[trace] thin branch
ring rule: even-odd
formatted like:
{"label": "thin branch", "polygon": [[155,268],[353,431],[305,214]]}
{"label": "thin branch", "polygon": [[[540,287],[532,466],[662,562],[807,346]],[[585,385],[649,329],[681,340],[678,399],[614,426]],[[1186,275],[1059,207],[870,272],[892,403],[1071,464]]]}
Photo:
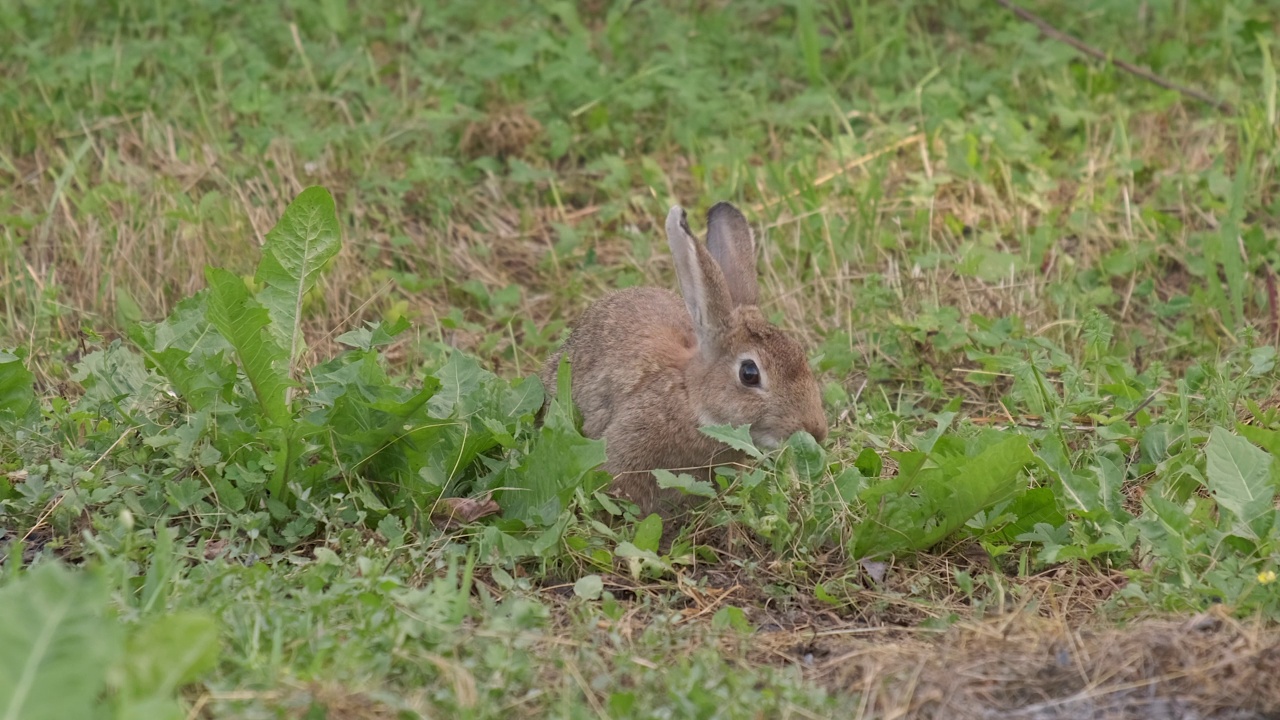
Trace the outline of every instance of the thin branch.
{"label": "thin branch", "polygon": [[1080,52],[1113,65],[1125,71],[1161,87],[1178,92],[1185,96],[1208,104],[1227,114],[1234,114],[1232,106],[1226,102],[1219,100],[1200,90],[1175,83],[1160,76],[1149,70],[1111,56],[1101,50],[1091,46],[1076,38],[1057,29],[1038,16],[1008,0],[995,0],[995,2],[1010,11],[1023,20],[1034,25],[1046,36],[1071,46]]}

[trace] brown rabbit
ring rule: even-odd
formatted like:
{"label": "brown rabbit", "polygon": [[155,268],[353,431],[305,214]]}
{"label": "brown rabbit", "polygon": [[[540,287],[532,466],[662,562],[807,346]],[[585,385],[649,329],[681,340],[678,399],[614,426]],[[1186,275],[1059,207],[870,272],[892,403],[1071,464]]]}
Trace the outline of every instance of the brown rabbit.
{"label": "brown rabbit", "polygon": [[570,362],[572,399],[582,413],[585,436],[606,440],[606,470],[615,477],[611,490],[635,502],[644,513],[656,512],[669,517],[690,508],[695,500],[675,489],[660,489],[650,471],[659,468],[707,479],[716,465],[743,461],[743,454],[699,432],[699,426],[750,423],[753,441],[762,448],[775,448],[796,431],[805,430],[821,443],[828,430],[818,387],[800,344],[767,321],[758,308],[755,241],[749,223],[733,205],[721,201],[708,211],[706,245],[695,239],[682,208],[673,206],[665,224],[683,298],[665,289],[646,287],[614,291],[587,308],[561,349],[548,358],[541,376],[546,387],[554,393],[559,362],[566,354]]}

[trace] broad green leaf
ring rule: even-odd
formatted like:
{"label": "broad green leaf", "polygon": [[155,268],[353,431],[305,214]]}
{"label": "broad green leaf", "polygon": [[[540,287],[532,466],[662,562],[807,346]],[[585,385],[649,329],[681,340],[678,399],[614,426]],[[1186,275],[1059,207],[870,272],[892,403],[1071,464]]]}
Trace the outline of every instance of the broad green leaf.
{"label": "broad green leaf", "polygon": [[556,522],[547,526],[534,540],[531,545],[531,549],[536,557],[547,557],[553,549],[558,547],[566,529],[573,518],[567,513],[562,512]]}
{"label": "broad green leaf", "polygon": [[9,353],[0,351],[0,417],[9,414],[16,418],[24,417],[35,402],[34,389],[34,375],[27,369],[19,358]]}
{"label": "broad green leaf", "polygon": [[729,628],[741,633],[751,633],[754,629],[741,608],[731,605],[720,607],[712,617],[712,627],[721,630]]}
{"label": "broad green leaf", "polygon": [[603,580],[598,574],[593,574],[582,577],[574,583],[574,593],[580,598],[588,600],[595,600],[600,598],[603,593]]}
{"label": "broad green leaf", "polygon": [[1246,440],[1220,427],[1213,427],[1206,448],[1206,482],[1216,501],[1237,519],[1236,532],[1253,539],[1258,539],[1257,521],[1270,514],[1277,489],[1271,479],[1270,467],[1273,457]]}
{"label": "broad green leaf", "polygon": [[660,515],[650,514],[638,523],[635,528],[634,545],[640,549],[655,552],[659,549],[660,542],[663,530],[663,521]]}
{"label": "broad green leaf", "polygon": [[608,710],[611,716],[616,717],[631,717],[637,701],[636,693],[632,691],[618,691],[610,693],[608,701]]}
{"label": "broad green leaf", "polygon": [[1237,433],[1273,455],[1280,455],[1280,431],[1272,430],[1254,425],[1239,423],[1236,427]]}
{"label": "broad green leaf", "polygon": [[1170,435],[1171,431],[1169,425],[1162,423],[1157,423],[1150,426],[1144,431],[1139,445],[1146,461],[1154,464],[1162,461],[1167,457],[1170,443]]}
{"label": "broad green leaf", "polygon": [[267,235],[254,281],[262,288],[257,298],[268,313],[271,321],[268,326],[276,343],[285,350],[290,363],[296,361],[304,347],[300,318],[303,300],[314,286],[324,265],[338,253],[341,244],[340,229],[332,196],[324,187],[310,187],[303,191],[286,209],[280,220]]}
{"label": "broad green leaf", "polygon": [[229,355],[232,348],[207,318],[207,305],[208,291],[202,291],[179,303],[170,316],[160,323],[140,323],[130,327],[129,336],[155,368],[195,410],[206,409],[223,389],[235,381],[235,366]]}
{"label": "broad green leaf", "polygon": [[939,413],[935,416],[937,424],[934,429],[922,435],[916,445],[916,449],[922,453],[931,453],[936,443],[944,436],[954,420],[957,413],[949,410],[944,412]]}
{"label": "broad green leaf", "polygon": [[486,373],[475,358],[462,352],[454,352],[440,369],[433,376],[439,380],[439,389],[430,400],[428,406],[430,416],[436,418],[466,417],[473,406],[474,396],[479,389]]}
{"label": "broad green leaf", "polygon": [[535,413],[542,407],[545,397],[545,391],[541,379],[537,376],[530,376],[513,381],[508,388],[505,383],[499,383],[501,392],[498,406],[493,408],[504,421],[510,420]]}
{"label": "broad green leaf", "polygon": [[395,338],[410,326],[409,320],[402,316],[389,324],[381,322],[373,323],[367,323],[366,327],[356,329],[340,335],[336,339],[339,343],[362,350],[368,350],[387,345],[394,342]]}
{"label": "broad green leaf", "polygon": [[989,538],[1000,539],[1010,543],[1022,534],[1029,532],[1038,524],[1048,524],[1056,527],[1065,523],[1065,518],[1059,510],[1055,494],[1050,488],[1040,487],[1031,489],[1014,499],[1004,510],[1004,514],[1013,516],[1013,520],[995,532],[988,535]]}
{"label": "broad green leaf", "polygon": [[942,540],[980,510],[1013,498],[1024,486],[1019,477],[1023,470],[1035,460],[1026,437],[1015,434],[963,463],[957,474],[945,484],[951,498],[945,501],[945,511],[950,517],[944,528],[939,528],[930,537],[930,544]]}
{"label": "broad green leaf", "polygon": [[1197,529],[1186,509],[1154,492],[1149,492],[1143,499],[1144,510],[1134,522],[1142,538],[1154,548],[1159,555],[1174,560],[1184,560],[1187,555],[1188,541],[1198,533],[1203,533],[1203,528]]}
{"label": "broad green leaf", "polygon": [[130,336],[147,352],[162,352],[171,348],[179,349],[189,354],[213,353],[230,347],[210,323],[207,317],[208,290],[202,290],[179,303],[166,319],[157,323],[140,323],[131,329]]}
{"label": "broad green leaf", "polygon": [[417,477],[418,471],[427,463],[426,456],[448,425],[458,425],[452,421],[433,420],[427,416],[426,407],[440,384],[434,377],[425,378],[423,387],[416,392],[391,382],[374,351],[349,351],[313,369],[310,374],[315,386],[308,399],[321,408],[302,417],[304,424],[327,437],[324,444],[332,446],[343,467],[361,472],[380,481],[403,483]]}
{"label": "broad green leaf", "polygon": [[120,717],[138,718],[147,717],[173,717],[164,710],[181,710],[175,701],[175,694],[181,687],[198,679],[216,665],[219,649],[218,632],[213,619],[204,614],[187,612],[160,617],[129,638],[125,658],[125,680],[120,692]]}
{"label": "broad green leaf", "polygon": [[210,479],[219,506],[233,512],[239,512],[247,506],[247,502],[243,493],[234,485],[222,477],[214,476]]}
{"label": "broad green leaf", "polygon": [[846,467],[835,477],[833,484],[841,500],[845,503],[852,503],[856,501],[860,492],[865,486],[864,475],[855,467]]}
{"label": "broad green leaf", "polygon": [[756,459],[762,459],[766,454],[756,447],[750,435],[749,426],[718,425],[701,427],[700,431],[707,436],[720,441],[732,448],[743,452]]}
{"label": "broad green leaf", "polygon": [[862,492],[861,499],[872,512],[858,528],[853,541],[854,556],[861,559],[903,550],[927,549],[960,528],[978,512],[1014,498],[1024,487],[1019,475],[1035,460],[1026,437],[1011,434],[972,457],[950,457],[942,464],[871,486]]}
{"label": "broad green leaf", "polygon": [[854,465],[864,478],[876,478],[880,477],[883,469],[883,459],[871,448],[864,448],[859,453],[855,460]]}
{"label": "broad green leaf", "polygon": [[1122,520],[1129,518],[1129,514],[1123,507],[1124,500],[1122,490],[1125,477],[1125,468],[1107,455],[1099,453],[1095,459],[1095,463],[1090,469],[1097,479],[1099,502],[1111,518]]}
{"label": "broad green leaf", "polygon": [[395,515],[387,514],[382,519],[377,526],[378,531],[387,541],[389,546],[393,548],[403,547],[406,533],[403,525]]}
{"label": "broad green leaf", "polygon": [[0,591],[0,670],[0,720],[60,720],[91,717],[98,697],[104,685],[107,667],[118,656],[123,641],[117,624],[102,621],[108,595],[101,577],[67,569],[54,561],[39,566]]}
{"label": "broad green leaf", "polygon": [[146,370],[144,358],[119,341],[113,341],[106,349],[88,353],[77,363],[71,377],[82,385],[85,391],[76,403],[76,408],[98,413],[103,407],[114,407],[125,413],[130,413],[149,404],[158,388],[154,376]]}
{"label": "broad green leaf", "polygon": [[584,486],[589,474],[606,461],[604,441],[582,437],[572,422],[572,412],[557,398],[548,409],[543,426],[535,437],[527,456],[519,469],[504,473],[504,487],[495,495],[505,517],[543,526],[553,525],[578,488]]}
{"label": "broad green leaf", "polygon": [[264,414],[278,427],[288,427],[292,419],[286,396],[290,383],[287,370],[288,356],[266,330],[270,322],[268,312],[251,297],[242,279],[231,272],[218,268],[207,268],[205,274],[209,285],[208,318],[235,349],[242,367],[254,390]]}
{"label": "broad green leaf", "polygon": [[1075,473],[1066,450],[1056,438],[1050,437],[1044,440],[1037,455],[1044,467],[1056,477],[1055,489],[1060,493],[1062,504],[1065,510],[1078,512],[1086,517],[1098,517],[1102,507],[1100,499],[1100,488],[1097,474]]}
{"label": "broad green leaf", "polygon": [[657,482],[658,487],[664,489],[677,488],[689,495],[710,498],[716,497],[716,490],[710,482],[703,480],[698,480],[687,474],[674,474],[666,470],[659,469],[653,471],[653,475]]}
{"label": "broad green leaf", "polygon": [[806,479],[811,480],[821,476],[826,468],[824,450],[809,433],[801,431],[794,434],[788,439],[786,446],[792,459],[793,466],[800,475]]}
{"label": "broad green leaf", "polygon": [[672,567],[669,562],[652,551],[642,549],[629,542],[619,542],[614,551],[614,555],[617,559],[626,560],[632,578],[639,578],[641,574],[647,571],[656,574],[664,574],[672,571]]}
{"label": "broad green leaf", "polygon": [[407,457],[415,468],[421,468],[423,483],[415,485],[414,495],[427,500],[469,467],[480,456],[499,446],[513,450],[531,436],[529,429],[544,398],[541,381],[533,377],[510,383],[481,368],[477,360],[456,352],[443,369],[427,379],[441,388],[426,408],[426,416],[416,427],[422,427],[406,437],[414,447]]}
{"label": "broad green leaf", "polygon": [[927,453],[916,451],[889,451],[889,455],[897,464],[896,480],[887,480],[888,482],[903,481],[908,481],[922,471],[930,457]]}

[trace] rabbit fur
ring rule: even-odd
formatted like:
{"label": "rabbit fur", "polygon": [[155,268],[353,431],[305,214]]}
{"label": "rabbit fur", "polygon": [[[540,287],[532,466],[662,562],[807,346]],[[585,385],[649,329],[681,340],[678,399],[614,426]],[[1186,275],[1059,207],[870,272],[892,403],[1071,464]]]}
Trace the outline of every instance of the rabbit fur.
{"label": "rabbit fur", "polygon": [[582,416],[585,436],[605,439],[607,460],[603,468],[615,477],[611,491],[636,503],[644,514],[655,512],[670,518],[689,509],[697,499],[674,489],[659,489],[651,470],[664,469],[709,480],[714,466],[742,462],[744,454],[700,432],[699,426],[750,423],[753,441],[762,448],[775,448],[796,431],[805,430],[821,443],[828,431],[819,389],[800,343],[767,321],[758,307],[755,239],[747,220],[732,204],[720,202],[708,211],[706,244],[692,234],[683,208],[672,206],[666,221],[666,231],[682,295],[652,286],[610,292],[583,312],[562,347],[548,358],[541,374],[545,387],[554,390],[561,357],[567,357],[571,368],[571,395]]}

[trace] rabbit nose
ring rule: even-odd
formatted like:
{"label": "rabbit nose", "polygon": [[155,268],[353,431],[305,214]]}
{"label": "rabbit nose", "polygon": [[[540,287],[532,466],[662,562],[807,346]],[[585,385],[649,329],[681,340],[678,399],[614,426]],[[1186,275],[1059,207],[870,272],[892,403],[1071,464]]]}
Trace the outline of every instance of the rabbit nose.
{"label": "rabbit nose", "polygon": [[818,417],[805,424],[805,429],[818,443],[822,443],[826,439],[828,431],[827,421],[825,415],[819,414]]}

